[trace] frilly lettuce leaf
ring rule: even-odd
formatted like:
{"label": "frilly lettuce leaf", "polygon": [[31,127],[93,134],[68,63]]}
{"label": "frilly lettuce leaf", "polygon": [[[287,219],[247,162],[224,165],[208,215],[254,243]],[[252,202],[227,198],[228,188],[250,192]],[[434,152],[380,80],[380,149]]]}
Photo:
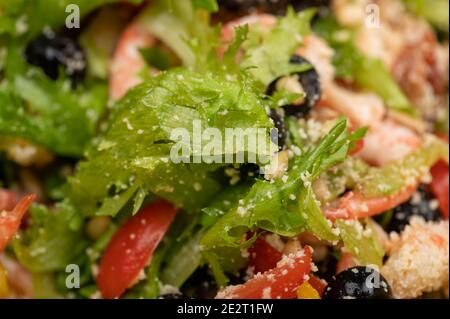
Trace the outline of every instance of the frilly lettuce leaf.
{"label": "frilly lettuce leaf", "polygon": [[383,248],[377,237],[375,232],[370,224],[366,224],[365,228],[359,220],[337,220],[336,224],[339,230],[340,235],[345,247],[356,259],[359,264],[366,265],[375,265],[379,267],[382,267],[383,258],[385,253]]}
{"label": "frilly lettuce leaf", "polygon": [[31,210],[32,223],[28,229],[24,231],[19,239],[15,239],[12,243],[13,250],[18,259],[21,264],[31,271],[36,272],[47,272],[60,270],[64,270],[67,265],[71,263],[84,252],[87,245],[82,229],[75,230],[70,228],[70,220],[75,213],[71,207],[67,205],[61,204],[54,210],[42,205],[34,205]]}
{"label": "frilly lettuce leaf", "polygon": [[244,42],[243,46],[246,51],[246,55],[240,66],[244,68],[249,68],[249,72],[259,81],[263,84],[267,85],[280,76],[307,70],[311,66],[307,65],[290,64],[290,59],[297,48],[301,45],[303,37],[310,32],[310,22],[316,11],[310,9],[296,13],[291,7],[284,18],[279,18],[277,24],[272,28],[268,28],[264,26],[252,26],[247,36],[249,38]]}
{"label": "frilly lettuce leaf", "polygon": [[182,62],[184,66],[195,68],[197,71],[202,70],[210,70],[209,66],[217,61],[214,54],[215,48],[219,45],[220,37],[220,28],[217,26],[213,27],[210,23],[210,15],[208,11],[214,11],[217,5],[215,1],[209,0],[175,1],[160,0],[150,3],[140,14],[138,18],[139,22],[143,28],[160,40],[174,52]]}
{"label": "frilly lettuce leaf", "polygon": [[343,161],[346,158],[350,143],[361,133],[356,131],[355,135],[348,135],[346,120],[340,120],[332,130],[320,141],[318,145],[296,158],[284,178],[270,181],[259,180],[252,187],[246,196],[242,199],[212,226],[201,240],[202,252],[212,268],[219,283],[224,284],[226,279],[222,271],[223,267],[229,268],[230,261],[223,258],[223,251],[237,251],[250,245],[252,239],[247,240],[246,233],[261,230],[269,231],[284,236],[295,236],[306,230],[312,231],[317,237],[325,240],[334,241],[338,239],[322,213],[311,188],[311,182],[327,169]]}
{"label": "frilly lettuce leaf", "polygon": [[[100,211],[104,214],[115,215],[121,207],[141,189],[167,199],[176,205],[192,211],[205,207],[211,196],[221,189],[221,182],[210,173],[225,164],[185,163],[175,163],[169,158],[172,148],[178,141],[171,140],[171,134],[174,129],[185,129],[192,141],[193,121],[198,121],[204,130],[209,127],[217,128],[225,137],[224,130],[228,127],[267,129],[267,145],[271,144],[269,134],[272,127],[264,108],[264,101],[253,87],[253,82],[244,77],[235,81],[228,81],[220,76],[209,73],[201,74],[184,69],[179,69],[166,72],[131,90],[124,99],[114,106],[106,132],[91,150],[87,152],[87,161],[81,163],[75,176],[70,179],[71,189],[71,198],[76,206],[86,215],[92,215]],[[209,138],[203,137],[203,146],[209,142]],[[202,148],[196,155],[205,155]],[[226,146],[218,153],[225,154]],[[184,145],[192,149],[187,141]],[[104,209],[103,205],[108,205],[109,209]]]}
{"label": "frilly lettuce leaf", "polygon": [[[0,35],[6,33],[14,36],[18,36],[25,34],[28,39],[33,37],[40,33],[44,27],[58,28],[64,24],[67,17],[72,11],[66,12],[66,8],[71,4],[77,5],[80,12],[80,18],[95,9],[103,5],[123,1],[125,0],[47,0],[43,1],[37,0],[0,0]],[[143,0],[127,0],[127,2],[138,4]]]}
{"label": "frilly lettuce leaf", "polygon": [[60,155],[81,157],[86,146],[95,134],[98,121],[106,106],[107,96],[107,88],[105,83],[92,81],[73,90],[69,79],[62,78],[52,82],[40,69],[28,66],[23,62],[23,58],[20,54],[20,47],[12,44],[9,48],[5,66],[5,73],[6,77],[0,87],[0,136],[20,137],[42,146]]}
{"label": "frilly lettuce leaf", "polygon": [[[145,28],[160,39],[174,51],[182,61],[184,65],[199,71],[213,71],[219,73],[228,73],[230,77],[238,68],[245,69],[258,81],[265,85],[269,84],[276,77],[287,74],[304,71],[310,67],[309,65],[290,64],[290,58],[302,41],[302,37],[308,34],[310,30],[310,21],[314,14],[314,10],[308,10],[297,13],[290,9],[285,17],[279,18],[277,24],[272,28],[253,26],[249,28],[245,26],[237,28],[233,42],[229,45],[228,50],[222,59],[218,59],[216,50],[221,44],[221,35],[219,26],[211,26],[209,22],[209,15],[201,10],[196,10],[199,1],[194,1],[193,8],[188,1],[181,1],[173,2],[168,6],[167,2],[161,1],[149,6],[141,15],[140,21]],[[243,61],[236,61],[236,54],[241,47],[247,51]],[[213,10],[215,5],[208,5],[209,11]],[[207,3],[216,1],[203,1]]]}
{"label": "frilly lettuce leaf", "polygon": [[210,12],[214,12],[218,11],[219,7],[216,0],[192,0],[193,5],[195,9],[202,9],[206,10]]}

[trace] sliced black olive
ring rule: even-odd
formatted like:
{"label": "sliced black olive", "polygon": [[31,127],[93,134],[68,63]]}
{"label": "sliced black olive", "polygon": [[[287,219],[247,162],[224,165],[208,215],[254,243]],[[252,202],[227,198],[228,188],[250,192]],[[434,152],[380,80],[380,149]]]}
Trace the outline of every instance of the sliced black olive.
{"label": "sliced black olive", "polygon": [[392,298],[392,292],[390,286],[382,275],[372,267],[356,266],[343,271],[338,274],[330,280],[324,294],[324,299],[388,299]]}
{"label": "sliced black olive", "polygon": [[[298,81],[301,86],[301,90],[305,93],[305,96],[301,102],[297,104],[284,105],[283,108],[285,111],[286,115],[299,117],[303,117],[308,114],[320,99],[321,95],[321,87],[318,73],[312,66],[309,70],[292,74],[290,76],[294,77],[294,79]],[[278,84],[284,77],[276,78],[272,83],[270,83],[266,92],[267,95],[273,95],[277,89]],[[310,62],[301,56],[295,55],[291,58],[290,62],[294,64],[310,64]]]}
{"label": "sliced black olive", "polygon": [[[410,220],[413,216],[418,216],[423,218],[427,221],[438,221],[442,219],[442,215],[440,212],[438,202],[431,193],[426,185],[421,185],[413,196],[406,202],[393,209],[391,218],[384,226],[385,230],[388,232],[394,231],[399,232],[403,231],[405,227],[409,224]],[[376,220],[382,224],[383,216],[382,216]]]}
{"label": "sliced black olive", "polygon": [[46,75],[50,78],[54,80],[58,78],[61,67],[67,75],[72,81],[74,85],[83,80],[86,72],[86,57],[84,52],[77,42],[72,38],[49,31],[46,31],[30,42],[25,50],[25,59],[31,64],[42,68]]}
{"label": "sliced black olive", "polygon": [[273,129],[270,133],[271,141],[276,144],[277,144],[280,151],[284,148],[286,140],[288,136],[288,134],[284,121],[284,111],[279,109],[270,109],[269,114],[269,116],[272,120],[274,124],[275,129]]}

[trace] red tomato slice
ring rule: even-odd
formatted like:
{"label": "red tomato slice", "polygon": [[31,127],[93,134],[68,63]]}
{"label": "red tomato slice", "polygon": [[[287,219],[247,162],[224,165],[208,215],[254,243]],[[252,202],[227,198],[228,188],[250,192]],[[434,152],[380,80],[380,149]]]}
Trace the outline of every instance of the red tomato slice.
{"label": "red tomato slice", "polygon": [[327,218],[334,220],[339,218],[344,219],[356,219],[373,216],[382,213],[399,205],[408,200],[416,190],[419,184],[415,184],[404,189],[392,195],[381,197],[365,198],[359,193],[350,191],[343,196],[338,202],[337,207],[330,207],[325,210],[325,214]]}
{"label": "red tomato slice", "polygon": [[278,263],[276,267],[261,274],[257,275],[245,283],[240,285],[232,286],[228,287],[217,295],[218,298],[235,299],[296,299],[296,289],[307,279],[307,275],[311,272],[312,254],[312,248],[307,245],[304,249],[295,254],[285,256]]}
{"label": "red tomato slice", "polygon": [[276,267],[277,263],[281,260],[283,254],[269,244],[264,238],[259,237],[252,246],[249,250],[250,257],[249,258],[249,267],[253,267],[254,272],[255,274],[260,272],[262,273]]}
{"label": "red tomato slice", "polygon": [[109,243],[102,257],[99,268],[99,274],[97,278],[97,284],[104,298],[116,298],[121,296],[127,288],[134,284],[143,268],[149,264],[153,253],[175,217],[176,211],[175,207],[166,201],[158,200],[145,207],[136,215],[132,217],[118,230]]}
{"label": "red tomato slice", "polygon": [[431,189],[433,193],[438,200],[440,205],[440,209],[443,216],[448,220],[449,212],[449,165],[443,161],[440,161],[432,167],[430,171],[432,176]]}

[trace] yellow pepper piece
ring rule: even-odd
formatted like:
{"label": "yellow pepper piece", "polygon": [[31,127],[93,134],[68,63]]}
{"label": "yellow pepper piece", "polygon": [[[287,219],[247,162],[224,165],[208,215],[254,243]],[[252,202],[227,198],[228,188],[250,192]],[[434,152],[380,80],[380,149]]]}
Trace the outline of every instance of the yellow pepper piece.
{"label": "yellow pepper piece", "polygon": [[316,289],[313,288],[312,285],[307,282],[305,282],[299,286],[297,290],[297,298],[300,299],[321,299],[319,294]]}
{"label": "yellow pepper piece", "polygon": [[0,263],[0,298],[8,297],[9,291],[7,280],[6,272],[2,265]]}

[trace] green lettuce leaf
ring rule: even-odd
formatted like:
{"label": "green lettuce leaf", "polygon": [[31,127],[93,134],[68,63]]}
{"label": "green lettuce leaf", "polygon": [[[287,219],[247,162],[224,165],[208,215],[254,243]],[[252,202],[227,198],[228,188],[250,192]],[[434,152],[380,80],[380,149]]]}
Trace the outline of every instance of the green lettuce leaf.
{"label": "green lettuce leaf", "polygon": [[69,156],[82,156],[85,147],[94,135],[96,130],[96,125],[106,103],[106,88],[103,84],[95,83],[88,90],[80,89],[76,91],[71,91],[69,81],[60,81],[52,82],[40,73],[28,78],[18,75],[10,86],[0,88],[0,135],[24,138],[34,143],[41,145],[57,154]]}
{"label": "green lettuce leaf", "polygon": [[[224,135],[226,127],[251,128],[261,128],[267,131],[265,138],[270,145],[269,133],[272,126],[264,110],[264,102],[249,79],[243,78],[232,82],[210,73],[201,74],[183,69],[169,71],[131,90],[127,96],[115,106],[109,121],[108,129],[95,146],[87,154],[88,160],[80,164],[76,176],[70,180],[72,201],[86,215],[92,215],[100,210],[104,214],[115,215],[121,207],[141,189],[167,199],[178,206],[191,210],[197,210],[204,207],[215,193],[222,187],[220,181],[210,174],[225,163],[208,164],[191,162],[195,159],[189,159],[190,163],[175,163],[170,159],[171,152],[176,145],[188,148],[193,151],[195,158],[206,155],[205,149],[197,148],[189,142],[193,140],[194,121],[204,129],[210,127],[217,128]],[[217,147],[217,155],[236,155],[237,149],[227,149],[225,140],[213,140],[214,145],[225,145],[224,149]],[[174,140],[172,134],[174,129],[184,129],[190,140]],[[209,143],[209,137],[202,136],[202,145]],[[271,154],[258,153],[266,156]],[[109,206],[105,210],[103,205]]]}
{"label": "green lettuce leaf", "polygon": [[337,220],[336,224],[345,247],[357,260],[360,265],[374,265],[381,267],[383,262],[383,258],[385,253],[383,248],[377,237],[375,232],[370,224],[368,224],[364,227],[359,220]]}
{"label": "green lettuce leaf", "polygon": [[441,31],[448,33],[449,25],[449,0],[435,0],[431,1],[421,0],[403,0],[403,2],[409,10],[418,16],[422,17],[432,24],[434,26]]}
{"label": "green lettuce leaf", "polygon": [[[143,28],[152,34],[160,40],[175,53],[185,66],[194,67],[197,71],[202,70],[206,71],[211,70],[211,65],[216,65],[216,59],[214,49],[218,46],[220,38],[220,28],[211,26],[210,21],[210,15],[208,11],[214,11],[215,5],[215,1],[208,0],[176,1],[167,1],[162,0],[151,3],[139,16],[138,19]],[[198,9],[207,9],[207,11]]]}
{"label": "green lettuce leaf", "polygon": [[167,264],[165,265],[160,277],[161,281],[166,284],[176,287],[180,287],[194,272],[200,265],[202,260],[202,254],[201,256],[199,241],[203,233],[199,232],[188,239],[176,252],[171,258],[167,260]]}
{"label": "green lettuce leaf", "polygon": [[408,184],[414,183],[419,179],[427,174],[432,166],[440,159],[444,160],[448,163],[449,145],[436,137],[429,135],[423,146],[401,159],[390,163],[380,168],[370,167],[360,181],[358,186],[364,195],[368,197],[376,197],[394,194],[403,188]]}
{"label": "green lettuce leaf", "polygon": [[82,229],[74,230],[69,227],[69,222],[74,213],[73,208],[67,205],[60,205],[55,211],[43,205],[34,205],[31,210],[32,223],[29,228],[22,233],[20,238],[13,241],[12,245],[14,252],[20,263],[32,272],[48,272],[60,270],[64,270],[67,265],[74,262],[84,251],[87,245]]}
{"label": "green lettuce leaf", "polygon": [[386,196],[394,194],[403,189],[407,186],[415,183],[428,174],[431,167],[439,160],[443,160],[448,162],[448,155],[449,151],[448,144],[433,136],[429,135],[422,146],[401,159],[391,162],[382,167],[378,167],[370,166],[357,157],[349,157],[344,162],[333,169],[322,174],[318,182],[326,190],[321,192],[324,196],[320,199],[322,203],[327,203],[337,198],[347,190],[354,189],[362,193],[364,196],[369,198]]}
{"label": "green lettuce leaf", "polygon": [[296,13],[290,7],[285,17],[279,19],[275,27],[268,29],[263,26],[253,26],[248,33],[248,38],[243,45],[246,51],[246,55],[240,66],[244,68],[249,68],[249,72],[259,81],[266,86],[279,76],[307,70],[311,66],[294,64],[290,63],[290,59],[296,50],[302,43],[302,38],[310,32],[310,22],[315,12],[314,10],[307,10]]}
{"label": "green lettuce leaf", "polygon": [[48,78],[39,68],[31,67],[25,63],[21,54],[22,47],[15,42],[11,42],[8,47],[5,68],[5,78],[0,87],[0,136],[20,137],[42,146],[60,155],[78,157],[82,156],[85,148],[96,133],[98,122],[105,109],[107,100],[107,88],[105,82],[91,81],[72,89],[70,80],[64,77],[54,81]]}
{"label": "green lettuce leaf", "polygon": [[192,0],[193,5],[195,9],[204,9],[210,12],[214,12],[218,11],[219,7],[216,0]]}
{"label": "green lettuce leaf", "polygon": [[[174,245],[171,249],[172,253],[167,256],[163,270],[160,276],[162,282],[179,288],[189,277],[204,261],[201,249],[200,241],[206,231],[222,216],[250,190],[251,184],[247,182],[243,182],[236,185],[225,188],[218,194],[206,208],[202,209],[203,214],[196,215],[194,219],[184,230],[177,239]],[[223,251],[221,258],[228,259],[233,266],[228,269],[240,268],[244,265],[245,259],[241,256],[240,252],[230,251]]]}
{"label": "green lettuce leaf", "polygon": [[220,284],[224,284],[225,276],[219,271],[225,267],[229,267],[230,261],[222,259],[222,254],[224,250],[238,251],[249,246],[252,240],[246,240],[246,234],[260,229],[284,236],[295,236],[306,230],[312,231],[317,237],[325,240],[334,241],[338,239],[321,212],[320,205],[315,198],[311,186],[311,182],[327,169],[343,161],[346,157],[351,141],[361,132],[356,132],[354,136],[348,134],[345,120],[340,120],[332,130],[322,139],[318,145],[296,158],[284,178],[270,181],[259,180],[252,187],[246,196],[242,199],[212,226],[206,233],[200,242],[203,253],[213,269]]}
{"label": "green lettuce leaf", "polygon": [[[64,24],[68,16],[72,11],[66,12],[66,8],[71,4],[77,5],[80,12],[80,18],[97,8],[103,5],[123,1],[125,0],[47,0],[43,1],[37,0],[0,0],[0,35],[6,33],[14,36],[18,36],[25,33],[28,39],[34,37],[42,31],[44,27],[58,28]],[[128,0],[125,2],[130,2],[138,5],[143,0]]]}

